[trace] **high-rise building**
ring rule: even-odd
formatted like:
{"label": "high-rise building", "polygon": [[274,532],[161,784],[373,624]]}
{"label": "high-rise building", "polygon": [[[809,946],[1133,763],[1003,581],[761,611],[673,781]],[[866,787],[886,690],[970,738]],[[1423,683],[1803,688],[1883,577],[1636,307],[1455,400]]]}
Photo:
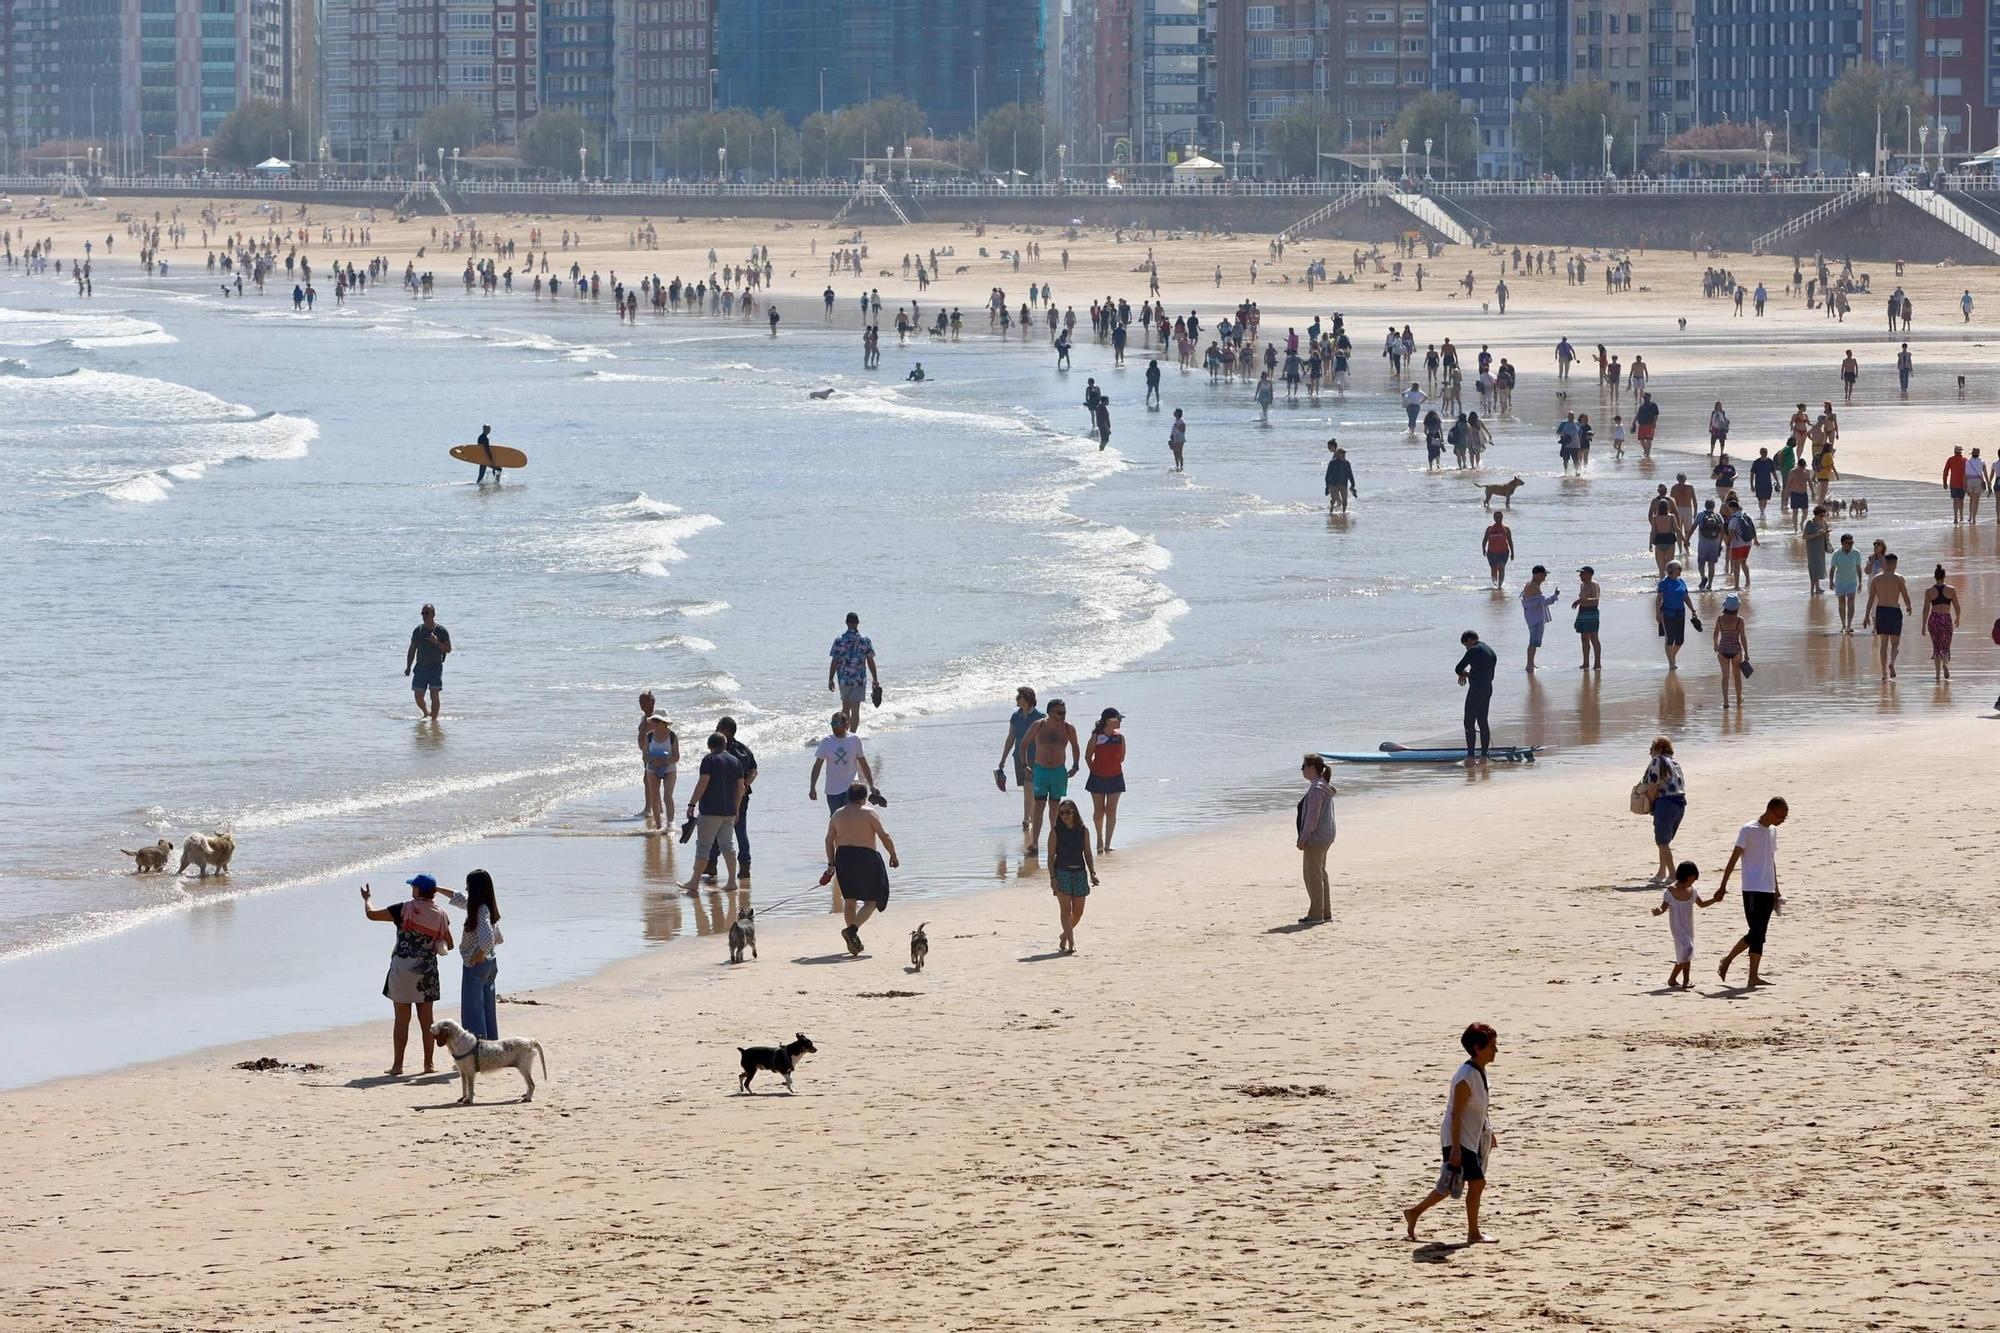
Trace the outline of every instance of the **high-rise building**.
{"label": "high-rise building", "polygon": [[[1572,0],[1569,37],[1570,78],[1573,83],[1604,82],[1614,109],[1606,124],[1613,143],[1607,154],[1612,168],[1622,173],[1632,169],[1635,155],[1643,168],[1644,154],[1695,123],[1696,40],[1694,0]],[[1747,0],[1767,7],[1777,0]]]}
{"label": "high-rise building", "polygon": [[1353,123],[1357,140],[1381,136],[1411,101],[1429,90],[1432,78],[1431,39],[1431,0],[1333,0],[1330,39],[1338,48],[1331,63],[1338,71],[1339,113]]}
{"label": "high-rise building", "polygon": [[905,96],[925,111],[933,134],[966,133],[980,117],[1006,102],[1040,105],[1044,97],[1043,0],[715,0],[717,105],[761,112],[774,107],[795,123],[816,111],[893,95]]}
{"label": "high-rise building", "polygon": [[710,0],[636,0],[618,5],[613,41],[615,68],[612,111],[616,136],[623,141],[628,158],[634,142],[656,141],[675,119],[707,111],[714,78],[714,20]]}
{"label": "high-rise building", "polygon": [[[1132,159],[1134,6],[1144,0],[1094,0],[1088,50],[1079,57],[1090,67],[1087,77],[1092,95],[1089,107],[1089,149],[1082,159],[1097,165]],[[1083,127],[1079,124],[1078,143],[1085,143]]]}
{"label": "high-rise building", "polygon": [[[541,105],[544,109],[568,109],[580,114],[600,139],[610,128],[613,112],[616,61],[614,47],[614,0],[543,0],[541,14],[541,60],[540,83]],[[629,0],[621,7],[630,10],[637,6]]]}
{"label": "high-rise building", "polygon": [[[1911,48],[1910,36],[1899,30],[1911,5],[1901,0],[1744,0],[1700,0],[1695,18],[1698,109],[1701,122],[1765,123],[1776,127],[1774,144],[1789,121],[1794,155],[1814,148],[1822,97],[1847,67],[1870,57],[1869,6],[1886,13],[1891,26],[1881,43],[1900,64]],[[1981,19],[1962,32],[1954,25],[1946,44],[1954,53],[1971,48],[1975,66],[1985,48]],[[1951,115],[1952,139],[1963,145],[1962,116]],[[1956,114],[1961,98],[1948,93],[1945,110]],[[1963,13],[1963,0],[1942,0],[1955,13]],[[1932,13],[1938,0],[1922,0],[1925,15]],[[1953,58],[1953,82],[1965,75]]]}
{"label": "high-rise building", "polygon": [[323,0],[320,33],[324,133],[335,159],[382,164],[406,156],[424,113],[447,102],[468,102],[485,112],[496,141],[511,141],[539,108],[540,1],[536,0]]}
{"label": "high-rise building", "polygon": [[[1329,106],[1327,85],[1331,8],[1320,0],[1285,0],[1279,3],[1250,3],[1246,0],[1215,0],[1212,12],[1215,87],[1214,114],[1221,134],[1224,128],[1244,144],[1239,168],[1267,175],[1278,172],[1264,137],[1270,122],[1301,106]],[[1339,142],[1326,142],[1324,151],[1337,151]]]}
{"label": "high-rise building", "polygon": [[1516,112],[1529,88],[1560,85],[1567,74],[1565,4],[1560,0],[1518,0],[1510,4],[1450,3],[1440,0],[1432,6],[1432,51],[1434,87],[1457,98],[1462,109],[1475,119],[1474,171],[1481,177],[1520,177],[1533,165],[1524,161]]}
{"label": "high-rise building", "polygon": [[[1213,145],[1206,145],[1213,116],[1212,56],[1213,43],[1204,0],[1135,0],[1130,12],[1131,90],[1130,132],[1133,159],[1138,163],[1162,164],[1169,152],[1183,152],[1190,146],[1207,146],[1219,154],[1228,147],[1219,138]],[[1235,132],[1239,141],[1247,132],[1246,126]]]}
{"label": "high-rise building", "polygon": [[114,139],[125,99],[121,65],[125,11],[132,0],[0,0],[0,9],[5,9],[6,60],[0,67],[0,94],[10,159],[20,151],[54,139]]}

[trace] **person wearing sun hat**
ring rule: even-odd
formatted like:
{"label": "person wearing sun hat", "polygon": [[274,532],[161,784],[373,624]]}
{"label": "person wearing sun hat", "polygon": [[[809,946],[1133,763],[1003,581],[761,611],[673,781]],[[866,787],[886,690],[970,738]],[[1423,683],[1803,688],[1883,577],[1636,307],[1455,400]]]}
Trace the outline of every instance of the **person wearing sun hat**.
{"label": "person wearing sun hat", "polygon": [[433,1041],[431,1034],[432,1006],[441,996],[437,957],[454,947],[448,917],[433,901],[439,885],[431,875],[420,873],[406,882],[412,891],[411,900],[378,909],[372,905],[370,885],[363,884],[360,893],[367,919],[394,923],[398,932],[382,994],[394,1004],[393,1063],[388,1073],[393,1077],[401,1077],[413,1005],[420,1025],[425,1074],[435,1072]]}

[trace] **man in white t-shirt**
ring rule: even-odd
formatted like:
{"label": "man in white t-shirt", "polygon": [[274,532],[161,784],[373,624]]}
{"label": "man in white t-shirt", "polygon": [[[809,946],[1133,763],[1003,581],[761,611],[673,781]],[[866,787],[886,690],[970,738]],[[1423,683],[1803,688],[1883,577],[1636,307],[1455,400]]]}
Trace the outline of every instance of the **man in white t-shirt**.
{"label": "man in white t-shirt", "polygon": [[1726,981],[1731,963],[1746,950],[1749,956],[1748,988],[1767,984],[1759,978],[1769,919],[1782,905],[1776,867],[1776,829],[1788,816],[1788,803],[1781,797],[1772,797],[1758,821],[1743,826],[1722,875],[1717,897],[1726,893],[1731,875],[1741,864],[1744,910],[1748,930],[1719,964],[1719,976]]}
{"label": "man in white t-shirt", "polygon": [[826,797],[830,812],[837,812],[847,803],[849,787],[855,783],[857,771],[872,797],[875,785],[860,736],[849,733],[847,716],[844,712],[831,715],[832,733],[818,744],[809,782],[809,800],[818,800],[819,780],[824,769],[826,777]]}

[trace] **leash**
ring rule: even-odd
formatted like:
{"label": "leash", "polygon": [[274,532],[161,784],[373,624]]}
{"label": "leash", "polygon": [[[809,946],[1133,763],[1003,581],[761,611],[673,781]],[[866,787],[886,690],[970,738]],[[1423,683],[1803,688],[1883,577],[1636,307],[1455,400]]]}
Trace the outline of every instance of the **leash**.
{"label": "leash", "polygon": [[[813,887],[758,909],[757,910],[768,913],[792,902],[797,901],[820,891],[823,886],[816,884]],[[750,905],[755,908],[755,904]]]}

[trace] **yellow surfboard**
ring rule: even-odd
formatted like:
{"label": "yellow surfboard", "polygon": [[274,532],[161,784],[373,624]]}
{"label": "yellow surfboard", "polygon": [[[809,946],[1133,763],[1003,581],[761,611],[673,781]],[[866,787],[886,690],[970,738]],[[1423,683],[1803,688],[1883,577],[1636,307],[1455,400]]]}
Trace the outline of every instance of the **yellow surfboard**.
{"label": "yellow surfboard", "polygon": [[524,468],[527,464],[527,456],[519,450],[498,444],[482,446],[476,443],[451,446],[449,452],[452,457],[466,463],[508,469]]}

